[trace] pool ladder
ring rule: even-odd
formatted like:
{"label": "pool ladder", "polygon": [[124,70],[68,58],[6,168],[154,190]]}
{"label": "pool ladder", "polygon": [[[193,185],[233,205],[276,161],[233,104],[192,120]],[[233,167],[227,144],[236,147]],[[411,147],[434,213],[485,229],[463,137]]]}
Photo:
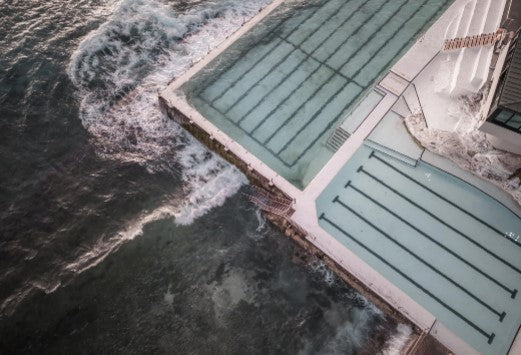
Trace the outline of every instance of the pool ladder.
{"label": "pool ladder", "polygon": [[350,136],[350,133],[340,127],[337,127],[333,133],[328,139],[326,145],[327,148],[332,151],[335,152],[341,147]]}
{"label": "pool ladder", "polygon": [[243,193],[251,202],[258,206],[262,210],[281,217],[286,218],[292,215],[294,211],[292,207],[294,201],[288,197],[273,193],[260,187],[252,186],[249,190]]}

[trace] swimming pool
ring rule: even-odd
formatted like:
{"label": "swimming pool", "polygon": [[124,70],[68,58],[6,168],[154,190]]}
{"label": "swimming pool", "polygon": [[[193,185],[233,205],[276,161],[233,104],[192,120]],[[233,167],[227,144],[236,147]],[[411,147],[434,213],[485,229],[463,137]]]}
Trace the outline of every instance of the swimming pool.
{"label": "swimming pool", "polygon": [[[285,2],[222,53],[188,82],[179,89],[193,107],[219,128],[279,174],[299,188],[304,188],[334,154],[326,146],[327,139],[333,131],[367,94],[371,92],[375,83],[410,46],[414,41],[453,0],[319,0],[311,1],[295,0]],[[352,117],[359,122],[361,117]]]}
{"label": "swimming pool", "polygon": [[397,159],[365,144],[354,155],[320,196],[316,203],[320,226],[417,302],[431,312],[437,319],[481,353],[486,354],[506,354],[521,324],[521,240],[521,218],[493,198],[465,182],[420,160],[413,164],[407,163],[408,159]]}

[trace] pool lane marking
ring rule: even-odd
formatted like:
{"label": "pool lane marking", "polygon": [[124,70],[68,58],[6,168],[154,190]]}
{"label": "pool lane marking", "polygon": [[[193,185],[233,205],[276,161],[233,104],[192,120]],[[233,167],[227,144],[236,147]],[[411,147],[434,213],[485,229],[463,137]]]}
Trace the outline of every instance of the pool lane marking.
{"label": "pool lane marking", "polygon": [[[307,99],[303,101],[299,107],[292,112],[264,142],[266,144],[285,126],[293,119],[296,115],[322,88],[328,84],[335,75],[335,73],[333,72]],[[361,30],[372,20],[374,19],[381,9],[392,0],[388,0],[384,2],[363,22],[339,45],[335,49],[335,51],[324,61],[327,62],[332,57],[337,54],[344,44]],[[360,44],[357,49],[352,52],[341,67],[341,68],[348,63],[358,54],[360,49],[367,45],[372,38],[377,34],[380,33],[381,27],[367,37],[365,42]],[[346,83],[346,85],[339,88],[321,107],[317,112],[321,112],[331,101],[335,99],[338,94],[350,83]],[[316,113],[303,127],[304,128],[308,125],[310,121],[316,117]],[[394,17],[395,13],[393,13],[382,26]],[[289,143],[287,143],[284,147],[278,151],[279,155]],[[406,1],[397,9],[401,9],[408,2]],[[302,129],[302,127],[291,140],[293,142],[294,137],[299,134]],[[283,100],[285,101],[291,96],[288,96]],[[271,111],[268,115],[272,114]]]}
{"label": "pool lane marking", "polygon": [[[258,59],[254,62],[253,66],[249,68],[231,83],[226,89],[213,99],[212,98],[210,102],[213,104],[220,99],[232,88],[246,75],[256,66],[261,62],[268,56],[273,53],[273,49],[274,50],[281,44],[282,40],[278,40],[280,41],[269,43],[273,45]],[[207,85],[208,88],[213,86],[221,77],[215,79],[212,83]],[[254,46],[244,55],[239,58],[242,59],[254,48],[258,48],[258,46]],[[239,60],[237,60],[234,64],[229,67],[235,66]],[[225,71],[228,72],[229,70]]]}
{"label": "pool lane marking", "polygon": [[[487,222],[478,217],[472,213],[464,209],[440,194],[402,171],[383,159],[379,157],[372,151],[369,158],[373,158],[373,157],[379,161],[414,183],[423,188],[444,201],[448,203],[459,210],[490,229],[499,235],[505,238],[505,234]],[[510,238],[506,238],[517,246],[521,247],[521,245],[514,240]]]}
{"label": "pool lane marking", "polygon": [[[392,39],[404,28],[405,24],[412,20],[425,6],[430,0],[424,0],[424,2],[410,15],[409,19],[402,24],[393,34]],[[400,48],[397,53],[401,53],[403,49],[407,47],[412,40],[416,39],[419,33],[424,29],[426,24],[424,24],[415,32],[413,36],[410,37],[408,41],[404,42]],[[438,9],[429,19],[428,24],[432,18],[437,17],[440,12],[444,8],[447,3],[447,0]],[[377,55],[388,43],[388,41],[382,44],[374,54],[367,64],[369,64]],[[367,66],[365,65],[359,68],[352,76],[354,78]],[[386,63],[385,68],[389,66],[396,58],[392,58]],[[346,63],[338,70],[342,70],[347,63]]]}
{"label": "pool lane marking", "polygon": [[364,249],[379,260],[396,272],[415,286],[430,297],[461,319],[466,323],[488,339],[488,344],[492,344],[495,337],[495,333],[488,333],[456,310],[413,279],[397,267],[392,264],[356,238],[354,237],[332,221],[327,218],[323,212],[319,217],[319,220],[323,220],[325,221],[344,235]]}
{"label": "pool lane marking", "polygon": [[340,199],[338,195],[333,200],[333,202],[338,204],[353,214],[358,218],[389,240],[426,266],[458,288],[474,300],[492,313],[498,316],[501,323],[506,315],[506,312],[497,310],[493,307],[477,296],[465,287],[461,285],[456,281],[435,266],[425,260],[413,251],[370,221],[361,214],[353,209]]}
{"label": "pool lane marking", "polygon": [[[291,42],[293,49],[283,57],[275,64],[270,66],[269,71],[256,81],[244,92],[235,101],[225,112],[226,114],[231,110],[241,101],[262,81],[266,78],[272,73],[284,62],[294,53],[298,50]],[[325,4],[316,9],[311,17],[307,18],[304,22],[302,22],[286,36],[289,37],[306,21],[317,13],[319,9],[323,8]],[[302,40],[301,44],[308,40],[316,31],[312,31]],[[324,24],[331,18],[327,17],[316,27],[319,28]],[[340,4],[340,6],[335,10],[338,11],[343,7],[351,1],[347,1]],[[247,72],[242,75],[239,79],[241,79],[257,65],[253,65]],[[296,67],[300,66],[308,58],[306,57],[299,62]],[[277,47],[283,42],[283,38],[277,43]]]}
{"label": "pool lane marking", "polygon": [[[283,42],[280,39],[269,51],[258,60],[248,69],[243,73],[230,85],[220,94],[215,98],[211,102],[212,104],[223,96],[233,87],[258,64],[277,47]],[[304,23],[316,14],[323,6],[318,6],[312,11],[300,22],[292,29],[288,36],[290,36]],[[288,15],[284,20],[280,21],[278,25],[277,25],[264,36],[267,37],[274,33],[288,21],[292,17]],[[253,46],[248,49],[244,55],[238,56],[237,60],[232,64],[228,67],[234,67],[238,61],[245,57],[249,53],[258,46]],[[214,79],[213,83],[212,83],[207,86],[213,85],[221,77]],[[346,3],[350,1],[348,0]]]}
{"label": "pool lane marking", "polygon": [[[306,55],[304,61],[311,59],[326,67],[336,73],[347,81],[362,87],[362,86],[346,76],[338,72],[333,68],[313,57],[316,51],[328,42],[321,42],[309,53],[299,47],[313,35],[311,34],[298,44],[295,44],[288,39],[278,35],[276,36]],[[335,33],[357,13],[366,4],[362,1],[359,6],[334,29],[329,35],[330,38]],[[265,101],[273,91],[269,91],[253,106],[237,121],[240,123],[253,111]],[[291,96],[313,75],[321,68],[319,66],[304,78],[304,80],[295,88],[291,92],[287,97]],[[301,61],[295,66],[291,72],[282,77],[276,85],[278,87],[285,81],[295,72],[298,70],[303,61]],[[271,116],[271,112],[266,116],[256,125],[252,131],[252,133],[267,119]],[[278,109],[285,101],[283,101],[277,105]],[[272,109],[273,112],[277,110]],[[320,27],[326,22],[326,20]]]}
{"label": "pool lane marking", "polygon": [[[315,51],[320,47],[326,43],[324,42],[322,43],[316,48],[311,52],[309,52],[285,38],[283,38],[279,36],[283,41],[292,46],[296,48],[301,52],[305,54],[308,58],[333,72],[338,76],[342,78],[347,82],[351,82],[362,88],[365,87],[359,83],[358,83],[349,77],[348,77],[330,65],[314,57]],[[340,24],[339,27],[341,26]],[[288,77],[287,75],[286,78]]]}
{"label": "pool lane marking", "polygon": [[[269,113],[262,118],[253,129],[251,132],[252,134],[267,120],[283,105],[285,104],[287,100],[310,79],[321,67],[319,65],[316,69],[311,72],[301,81],[297,87],[296,87],[278,103],[275,107],[271,109]],[[362,2],[358,8],[349,16],[347,18],[348,21],[356,14],[360,11],[360,10],[366,3]],[[314,96],[314,92],[309,99],[306,100],[299,106],[295,112],[299,111],[307,101]],[[329,82],[334,75],[333,71],[333,75],[326,79],[322,84],[319,89]],[[343,44],[341,44],[335,48],[335,51],[328,58],[336,54]],[[317,50],[327,43],[327,41],[320,44],[311,54],[313,54]],[[265,140],[263,144],[264,144],[272,138],[270,137]],[[289,120],[293,117],[290,115],[285,121]],[[368,18],[370,19],[375,15],[374,14]],[[351,35],[356,33],[356,29],[352,34]],[[350,38],[350,36],[346,36],[346,38]],[[299,67],[295,67],[296,70]],[[301,44],[305,42],[304,40]],[[278,131],[276,129],[275,133]]]}
{"label": "pool lane marking", "polygon": [[381,180],[364,169],[361,165],[356,172],[362,173],[368,176],[400,197],[418,208],[445,226],[464,238],[478,247],[512,269],[521,275],[521,270],[504,259],[478,242],[468,236],[456,228],[452,226],[426,209],[402,194]]}
{"label": "pool lane marking", "polygon": [[[304,54],[305,58],[295,65],[291,72],[288,73],[281,77],[275,85],[275,88],[265,93],[258,102],[254,105],[245,113],[241,117],[238,121],[239,124],[246,119],[251,113],[267,100],[271,93],[292,76],[306,60],[312,60],[320,65],[307,75],[286,97],[286,99],[292,96],[305,83],[323,66],[333,72],[338,76],[344,79],[348,83],[353,83],[361,88],[365,88],[363,86],[350,78],[339,72],[334,68],[327,64],[319,60],[313,56],[318,49],[323,46],[326,42],[319,43],[319,45],[311,52],[307,52],[287,39],[279,36],[281,40],[294,47],[295,50]],[[285,100],[283,100],[253,128],[252,132],[259,128],[271,115],[275,111],[282,106]],[[364,4],[363,3],[352,13],[353,14],[344,21],[346,21],[360,9]],[[337,29],[343,25],[342,22],[330,35],[336,32]]]}
{"label": "pool lane marking", "polygon": [[[276,154],[281,154],[296,138],[327,106],[331,102],[344,90],[345,87],[337,90],[319,110],[308,121],[291,139],[287,141],[285,145]],[[404,2],[393,13],[380,27],[381,28],[369,36],[365,43],[367,43],[387,24],[399,13],[407,2]],[[349,105],[345,106],[336,117],[332,120],[330,122],[317,138],[305,149],[305,152],[321,137],[342,114],[347,107],[351,105],[352,100]],[[424,3],[418,8],[415,11],[407,21],[403,22],[401,26],[389,37],[392,38],[412,19],[429,0],[424,0]],[[357,49],[350,57],[337,71],[341,71],[351,60],[358,53]],[[380,52],[384,48],[387,43],[387,40],[377,51],[374,55]],[[399,51],[400,52],[408,45],[410,41],[403,44]],[[413,39],[423,29],[423,25],[412,37]],[[358,69],[353,78],[366,66],[364,65]],[[383,68],[387,68],[394,59],[393,57]],[[372,84],[378,75],[374,77],[366,88],[372,85]],[[299,160],[303,156],[302,152],[293,163]],[[284,123],[279,129],[283,127],[287,123]],[[272,137],[276,134],[272,134]]]}
{"label": "pool lane marking", "polygon": [[483,276],[497,285],[501,288],[509,293],[511,298],[514,299],[517,293],[517,289],[511,289],[470,262],[450,249],[446,246],[438,241],[428,234],[387,207],[365,192],[358,188],[350,181],[348,181],[344,188],[350,188],[366,198],[411,228],[444,250],[476,271]]}
{"label": "pool lane marking", "polygon": [[[252,139],[255,143],[259,144],[261,147],[265,149],[285,165],[288,169],[292,167],[284,161],[278,156],[269,147],[265,146],[258,140],[247,131],[235,122],[231,120],[225,115],[222,112],[222,111],[203,98],[199,96],[198,99],[200,100],[206,105],[215,111],[222,116],[229,122],[230,122],[236,127],[245,133],[245,135]],[[250,152],[250,154],[254,155],[254,154]]]}

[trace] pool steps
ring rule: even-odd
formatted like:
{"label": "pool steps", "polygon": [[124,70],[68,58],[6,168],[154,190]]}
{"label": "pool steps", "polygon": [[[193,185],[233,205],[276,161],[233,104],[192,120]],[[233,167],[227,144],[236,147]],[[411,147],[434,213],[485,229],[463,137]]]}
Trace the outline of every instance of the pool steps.
{"label": "pool steps", "polygon": [[333,133],[328,139],[326,144],[327,148],[334,152],[336,152],[347,140],[350,136],[350,133],[346,131],[341,127],[337,127],[334,131]]}
{"label": "pool steps", "polygon": [[385,156],[393,159],[397,161],[414,167],[417,165],[418,161],[404,154],[392,149],[385,146],[369,139],[367,139],[364,144],[374,150],[377,151]]}

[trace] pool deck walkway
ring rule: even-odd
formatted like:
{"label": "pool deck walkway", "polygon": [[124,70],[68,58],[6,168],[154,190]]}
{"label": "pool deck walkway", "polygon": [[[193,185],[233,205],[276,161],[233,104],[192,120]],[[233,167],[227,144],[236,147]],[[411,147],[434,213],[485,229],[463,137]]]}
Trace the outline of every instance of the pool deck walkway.
{"label": "pool deck walkway", "polygon": [[[446,32],[455,15],[460,13],[467,0],[455,0],[451,6],[391,69],[388,73],[377,85],[378,89],[385,94],[383,98],[356,130],[305,188],[301,190],[285,179],[209,121],[189,104],[176,90],[280,5],[285,0],[275,0],[252,19],[179,78],[170,84],[160,95],[166,105],[179,111],[193,124],[198,126],[240,159],[247,164],[249,168],[267,179],[276,187],[294,199],[294,213],[291,217],[291,222],[299,226],[308,233],[307,239],[371,290],[410,320],[424,332],[432,335],[448,348],[456,353],[469,354],[479,353],[475,349],[439,321],[436,317],[389,280],[323,228],[319,224],[317,201],[322,194],[364,143],[382,120],[395,106],[402,95],[411,87],[412,83],[433,60],[442,47]],[[427,159],[452,175],[457,175],[469,183],[486,192],[521,217],[521,208],[510,200],[507,194],[459,171],[450,164],[439,162],[439,158],[424,154]],[[517,335],[508,354],[521,354],[521,330]]]}

